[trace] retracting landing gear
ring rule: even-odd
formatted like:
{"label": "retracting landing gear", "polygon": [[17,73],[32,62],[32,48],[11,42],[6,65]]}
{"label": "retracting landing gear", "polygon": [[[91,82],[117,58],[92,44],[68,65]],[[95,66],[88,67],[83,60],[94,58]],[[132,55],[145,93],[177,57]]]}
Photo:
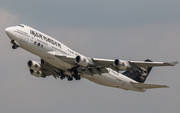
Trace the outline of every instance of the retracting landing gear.
{"label": "retracting landing gear", "polygon": [[19,45],[15,43],[15,40],[11,40],[12,45],[13,43],[12,49],[16,49],[21,46],[19,46]]}

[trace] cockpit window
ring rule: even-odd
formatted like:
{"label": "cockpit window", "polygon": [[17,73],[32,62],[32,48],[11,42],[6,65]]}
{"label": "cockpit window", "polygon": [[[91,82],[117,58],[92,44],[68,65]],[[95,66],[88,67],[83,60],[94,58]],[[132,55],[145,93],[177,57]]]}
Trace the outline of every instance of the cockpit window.
{"label": "cockpit window", "polygon": [[19,26],[24,28],[24,26],[22,25],[17,25]]}

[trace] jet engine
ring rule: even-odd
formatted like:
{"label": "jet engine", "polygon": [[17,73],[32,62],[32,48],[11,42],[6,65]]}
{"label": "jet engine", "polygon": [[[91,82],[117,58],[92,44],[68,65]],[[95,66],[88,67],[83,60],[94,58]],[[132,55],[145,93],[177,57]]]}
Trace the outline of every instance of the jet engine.
{"label": "jet engine", "polygon": [[76,56],[75,61],[76,63],[82,66],[87,67],[90,63],[88,59],[84,57],[78,56]]}
{"label": "jet engine", "polygon": [[113,64],[114,66],[121,70],[127,70],[131,67],[128,62],[129,61],[125,61],[118,59],[116,59]]}
{"label": "jet engine", "polygon": [[41,71],[37,71],[30,69],[30,71],[31,75],[32,75],[39,78],[40,77],[42,76],[42,72]]}
{"label": "jet engine", "polygon": [[27,64],[29,68],[33,70],[38,71],[42,68],[41,67],[40,63],[39,63],[35,61],[30,60],[30,62],[29,60]]}

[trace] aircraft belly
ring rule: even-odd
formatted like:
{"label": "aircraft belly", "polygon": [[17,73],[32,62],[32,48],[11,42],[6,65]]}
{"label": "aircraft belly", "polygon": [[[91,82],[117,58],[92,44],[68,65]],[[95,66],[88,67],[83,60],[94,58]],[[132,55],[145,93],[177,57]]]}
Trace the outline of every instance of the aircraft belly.
{"label": "aircraft belly", "polygon": [[118,88],[126,90],[131,90],[140,92],[144,92],[146,90],[142,89],[136,88],[132,86],[128,80],[125,80],[127,79],[121,81],[120,79],[119,81],[120,77],[119,78],[119,79],[116,78],[118,77],[114,77],[112,76],[108,73],[101,74],[103,75],[101,76],[97,74],[94,74],[93,76],[85,74],[86,73],[83,73],[83,77],[95,83],[106,86]]}
{"label": "aircraft belly", "polygon": [[50,64],[58,68],[66,70],[64,69],[71,69],[73,66],[65,62],[64,62],[58,58],[54,57],[53,58],[51,57],[43,57],[46,55],[39,56],[41,57],[41,58]]}
{"label": "aircraft belly", "polygon": [[84,77],[89,80],[98,84],[99,84],[111,87],[124,87],[123,84],[123,83],[124,82],[120,81],[114,77],[110,76],[108,73],[104,73],[103,75],[102,73],[102,76],[98,74],[94,74],[93,76],[85,74],[82,75],[86,75]]}
{"label": "aircraft belly", "polygon": [[38,49],[32,48],[32,46],[28,44],[20,43],[21,48],[22,48],[36,55],[40,52],[38,51],[36,50]]}

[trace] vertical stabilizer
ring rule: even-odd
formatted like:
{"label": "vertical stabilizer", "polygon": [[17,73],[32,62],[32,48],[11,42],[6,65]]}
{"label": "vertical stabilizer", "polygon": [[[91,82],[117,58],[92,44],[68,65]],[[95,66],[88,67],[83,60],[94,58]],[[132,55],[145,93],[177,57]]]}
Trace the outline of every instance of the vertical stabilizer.
{"label": "vertical stabilizer", "polygon": [[[133,71],[129,72],[131,71],[126,71],[123,73],[122,74],[140,83],[144,83],[150,72],[152,68],[153,67],[138,67],[138,70],[131,72]],[[146,62],[152,62],[152,61],[148,59],[146,60],[144,61]]]}

